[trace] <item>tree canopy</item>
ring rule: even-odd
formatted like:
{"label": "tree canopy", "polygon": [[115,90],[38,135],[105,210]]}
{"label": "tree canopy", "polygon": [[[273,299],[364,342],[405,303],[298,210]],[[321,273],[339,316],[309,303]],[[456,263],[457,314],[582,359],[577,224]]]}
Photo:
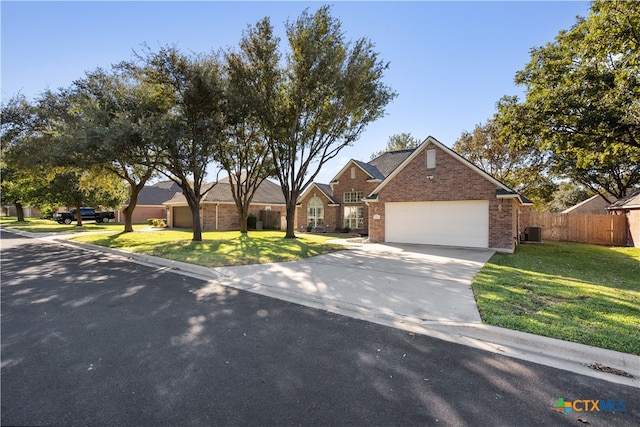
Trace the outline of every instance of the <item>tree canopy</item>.
{"label": "tree canopy", "polygon": [[516,83],[525,87],[526,95],[523,101],[513,98],[504,98],[499,105],[500,124],[513,135],[519,135],[521,145],[536,145],[542,150],[551,150],[555,172],[581,183],[604,196],[607,192],[621,198],[631,188],[640,184],[640,2],[596,0],[587,18],[578,18],[576,23],[570,30],[560,32],[554,41],[531,50],[531,60],[516,76]]}
{"label": "tree canopy", "polygon": [[422,143],[418,138],[412,136],[411,133],[402,133],[391,135],[388,139],[387,144],[385,149],[371,154],[370,159],[373,159],[387,152],[396,151],[407,149],[411,149],[416,148]]}

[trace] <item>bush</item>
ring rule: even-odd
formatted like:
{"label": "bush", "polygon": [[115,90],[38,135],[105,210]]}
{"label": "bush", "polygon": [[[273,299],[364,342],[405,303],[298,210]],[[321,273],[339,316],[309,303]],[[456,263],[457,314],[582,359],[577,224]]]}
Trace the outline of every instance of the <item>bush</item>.
{"label": "bush", "polygon": [[152,226],[157,219],[149,218],[150,219],[146,219],[148,220],[146,221],[149,226]]}
{"label": "bush", "polygon": [[147,219],[147,224],[154,227],[163,228],[167,227],[166,221],[163,219],[149,218],[151,219]]}
{"label": "bush", "polygon": [[309,232],[311,232],[313,230],[313,226],[309,225],[306,227],[306,231]]}
{"label": "bush", "polygon": [[351,229],[350,227],[345,227],[343,230],[344,233],[350,233]]}
{"label": "bush", "polygon": [[256,228],[257,223],[257,219],[255,215],[253,214],[249,214],[247,218],[247,228],[250,229],[255,230]]}

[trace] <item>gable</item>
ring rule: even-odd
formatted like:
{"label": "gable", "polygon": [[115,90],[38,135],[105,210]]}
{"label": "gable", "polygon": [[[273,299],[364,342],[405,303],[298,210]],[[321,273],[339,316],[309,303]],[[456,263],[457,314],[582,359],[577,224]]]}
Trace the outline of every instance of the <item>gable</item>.
{"label": "gable", "polygon": [[[377,194],[388,186],[401,174],[411,174],[416,179],[423,179],[427,184],[436,177],[437,181],[446,180],[449,191],[454,192],[456,187],[464,186],[469,184],[476,185],[479,178],[491,185],[494,190],[494,198],[497,194],[502,198],[516,198],[523,201],[516,192],[439,142],[434,138],[430,136],[417,148],[381,183],[370,193],[367,199],[373,201],[377,199]],[[442,164],[443,159],[447,159],[448,167]],[[434,161],[436,164],[427,164]],[[447,198],[442,194],[443,199]]]}
{"label": "gable", "polygon": [[350,177],[352,167],[357,167],[369,177],[369,179],[376,180],[383,180],[384,176],[378,171],[376,167],[366,163],[352,159],[351,159],[338,173],[331,181],[331,183],[339,182],[343,175],[347,174],[346,175],[347,178]]}
{"label": "gable", "polygon": [[329,205],[335,205],[339,204],[339,200],[333,196],[330,185],[326,184],[312,183],[303,193],[299,198],[297,204],[300,204],[304,200],[310,195],[313,197],[314,194],[320,193],[323,197],[327,201]]}

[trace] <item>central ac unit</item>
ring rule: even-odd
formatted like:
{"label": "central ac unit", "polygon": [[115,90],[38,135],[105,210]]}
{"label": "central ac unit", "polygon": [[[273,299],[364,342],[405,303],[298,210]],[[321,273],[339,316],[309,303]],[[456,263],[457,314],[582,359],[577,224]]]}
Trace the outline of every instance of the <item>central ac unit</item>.
{"label": "central ac unit", "polygon": [[534,242],[541,243],[542,241],[542,228],[539,226],[527,226],[529,227],[525,227],[525,241],[530,242]]}

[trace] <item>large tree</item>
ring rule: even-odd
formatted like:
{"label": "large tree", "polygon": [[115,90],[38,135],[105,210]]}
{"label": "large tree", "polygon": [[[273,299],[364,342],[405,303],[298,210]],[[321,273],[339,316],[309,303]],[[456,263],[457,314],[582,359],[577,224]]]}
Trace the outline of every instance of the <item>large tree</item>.
{"label": "large tree", "polygon": [[345,40],[340,21],[330,15],[330,7],[324,6],[312,14],[305,10],[296,21],[286,23],[286,32],[289,45],[284,72],[278,86],[279,100],[266,130],[275,166],[276,175],[281,186],[286,203],[287,238],[295,238],[294,225],[296,203],[301,193],[313,180],[326,162],[338,155],[341,150],[357,140],[367,125],[383,115],[385,106],[394,98],[395,93],[382,82],[383,73],[389,66],[380,60],[371,41],[364,38],[351,42]]}
{"label": "large tree", "polygon": [[244,33],[237,51],[230,51],[225,54],[225,68],[227,96],[227,139],[220,145],[216,157],[228,173],[232,194],[237,207],[241,233],[247,233],[247,222],[249,207],[258,188],[269,176],[274,174],[271,154],[266,136],[266,131],[272,122],[271,118],[278,98],[278,85],[281,79],[281,71],[278,66],[280,55],[278,51],[279,39],[274,36],[269,20],[265,18]]}
{"label": "large tree", "polygon": [[557,171],[603,195],[608,192],[618,197],[626,195],[628,189],[640,184],[640,2],[598,0],[593,3],[588,18],[578,18],[576,23],[570,30],[561,32],[554,41],[531,51],[531,61],[516,76],[516,83],[525,86],[526,96],[523,102],[502,102],[501,113],[507,126],[520,129],[521,134],[526,134],[542,148],[554,152],[554,164]]}
{"label": "large tree", "polygon": [[226,137],[224,132],[225,118],[225,98],[220,65],[216,56],[210,55],[187,56],[174,47],[165,47],[156,52],[147,51],[146,56],[139,58],[143,64],[131,66],[145,83],[165,86],[170,92],[172,120],[167,121],[163,131],[165,138],[157,143],[163,154],[160,158],[158,170],[180,186],[192,213],[193,229],[193,241],[202,241],[202,229],[200,215],[200,202],[216,184],[217,180],[206,184],[207,169],[214,161],[220,145],[224,143]]}
{"label": "large tree", "polygon": [[75,110],[78,117],[78,136],[85,139],[95,155],[95,161],[103,166],[106,171],[125,181],[129,186],[128,203],[124,210],[124,232],[133,232],[132,215],[137,203],[139,193],[156,171],[160,153],[157,144],[161,139],[168,116],[168,111],[172,107],[171,98],[166,92],[166,86],[141,82],[130,72],[120,67],[114,67],[110,72],[100,69],[87,73],[86,77],[74,83],[76,94]]}
{"label": "large tree", "polygon": [[455,143],[453,149],[469,161],[507,185],[517,191],[532,199],[536,205],[540,206],[549,201],[556,187],[549,173],[548,162],[550,153],[540,150],[534,146],[525,146],[515,143],[506,132],[501,132],[500,125],[493,120],[488,120],[485,124],[477,125],[472,132],[465,131]]}
{"label": "large tree", "polygon": [[411,133],[404,133],[391,135],[388,139],[387,144],[385,149],[374,153],[370,157],[370,159],[374,159],[387,152],[404,150],[407,149],[412,149],[418,147],[422,142],[417,138],[412,136]]}

